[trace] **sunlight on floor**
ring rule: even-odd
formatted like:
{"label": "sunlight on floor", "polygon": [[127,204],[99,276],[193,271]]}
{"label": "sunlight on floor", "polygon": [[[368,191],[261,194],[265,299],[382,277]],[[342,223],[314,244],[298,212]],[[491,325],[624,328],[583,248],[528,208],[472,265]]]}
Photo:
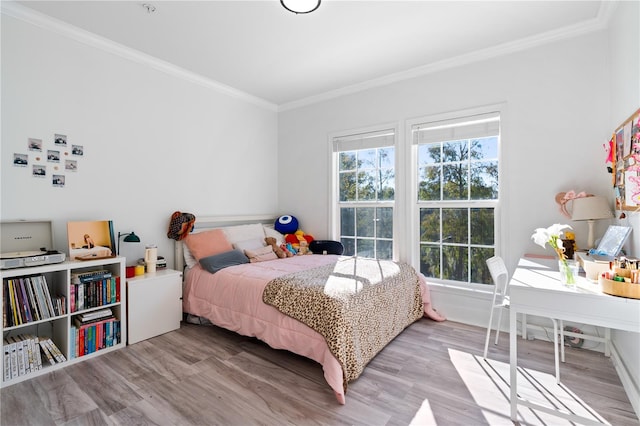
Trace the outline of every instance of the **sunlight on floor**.
{"label": "sunlight on floor", "polygon": [[[449,355],[451,361],[471,396],[481,411],[484,418],[478,423],[494,425],[513,425],[510,416],[509,364],[460,351],[449,349]],[[521,398],[552,408],[558,408],[568,412],[589,418],[596,422],[608,424],[603,418],[563,384],[557,384],[554,375],[533,370],[518,368],[518,393]],[[553,415],[519,406],[518,411],[518,420],[528,425],[574,425],[574,423]],[[412,426],[438,425],[428,400],[425,400],[411,422]]]}

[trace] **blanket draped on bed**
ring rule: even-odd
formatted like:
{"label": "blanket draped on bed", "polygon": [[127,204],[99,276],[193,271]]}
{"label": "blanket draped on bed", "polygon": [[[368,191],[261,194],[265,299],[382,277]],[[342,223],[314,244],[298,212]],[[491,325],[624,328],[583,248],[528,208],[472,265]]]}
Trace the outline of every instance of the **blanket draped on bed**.
{"label": "blanket draped on bed", "polygon": [[343,258],[332,264],[275,278],[267,284],[263,293],[263,301],[289,316],[302,322],[323,336],[331,352],[342,365],[345,393],[348,382],[357,378],[369,361],[406,327],[423,316],[423,305],[418,276],[410,265],[391,261],[351,257]]}

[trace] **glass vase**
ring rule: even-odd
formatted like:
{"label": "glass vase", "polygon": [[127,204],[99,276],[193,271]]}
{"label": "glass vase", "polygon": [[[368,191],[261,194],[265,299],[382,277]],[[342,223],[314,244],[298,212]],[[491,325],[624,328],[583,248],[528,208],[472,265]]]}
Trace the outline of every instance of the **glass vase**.
{"label": "glass vase", "polygon": [[558,260],[559,270],[559,274],[561,283],[565,286],[570,287],[574,287],[577,281],[579,266],[578,262],[574,260]]}

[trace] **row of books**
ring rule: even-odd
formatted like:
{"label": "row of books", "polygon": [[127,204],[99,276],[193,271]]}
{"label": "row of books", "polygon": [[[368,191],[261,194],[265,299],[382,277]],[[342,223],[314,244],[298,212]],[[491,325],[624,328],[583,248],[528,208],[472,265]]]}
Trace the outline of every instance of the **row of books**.
{"label": "row of books", "polygon": [[38,276],[22,277],[3,280],[3,292],[4,294],[2,307],[3,311],[3,321],[4,327],[16,326],[35,321],[44,320],[66,314],[66,299],[64,295],[60,295],[52,297],[50,291],[45,275],[36,275]]}
{"label": "row of books", "polygon": [[10,380],[42,369],[44,364],[48,363],[51,365],[66,361],[66,358],[60,350],[50,338],[22,334],[17,336],[9,336],[4,339],[3,345],[4,363],[4,380]]}
{"label": "row of books", "polygon": [[70,293],[70,311],[74,312],[116,303],[120,301],[120,277],[113,277],[111,273],[107,270],[94,271],[78,274],[72,274]]}
{"label": "row of books", "polygon": [[105,309],[75,316],[71,327],[70,340],[74,343],[72,353],[70,354],[71,358],[77,358],[118,344],[121,338],[120,321],[114,317],[110,309]]}

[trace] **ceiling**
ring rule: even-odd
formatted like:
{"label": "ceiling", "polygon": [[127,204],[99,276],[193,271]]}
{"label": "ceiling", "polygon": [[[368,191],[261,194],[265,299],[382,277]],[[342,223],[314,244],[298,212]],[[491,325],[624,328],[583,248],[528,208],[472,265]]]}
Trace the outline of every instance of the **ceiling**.
{"label": "ceiling", "polygon": [[[281,109],[312,102],[317,100],[494,56],[603,28],[615,3],[608,1],[364,1],[324,0],[319,9],[309,15],[295,15],[285,10],[277,0],[241,1],[20,1],[21,5],[166,62],[193,74],[249,95]],[[152,4],[156,11],[150,14],[142,3]]]}

